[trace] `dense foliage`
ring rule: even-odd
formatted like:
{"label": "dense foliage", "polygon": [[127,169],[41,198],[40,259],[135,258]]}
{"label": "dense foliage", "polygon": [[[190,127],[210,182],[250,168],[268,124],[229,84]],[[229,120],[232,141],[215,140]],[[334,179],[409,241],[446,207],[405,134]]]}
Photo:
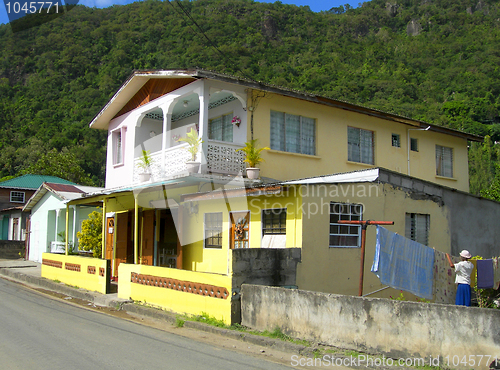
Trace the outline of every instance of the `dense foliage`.
{"label": "dense foliage", "polygon": [[162,69],[196,67],[242,76],[286,87],[312,92],[433,123],[491,137],[485,145],[471,144],[471,191],[478,194],[487,190],[490,181],[495,178],[498,158],[495,142],[500,140],[500,0],[372,0],[355,9],[348,6],[333,8],[330,12],[314,13],[309,8],[280,4],[263,4],[248,0],[189,0],[164,2],[148,0],[123,6],[95,9],[79,6],[55,20],[21,32],[12,33],[9,24],[0,27],[0,177],[18,174],[36,165],[42,154],[54,149],[59,153],[71,153],[94,184],[103,184],[106,132],[88,129],[88,124],[134,69]]}
{"label": "dense foliage", "polygon": [[98,211],[94,211],[90,213],[88,219],[82,221],[82,228],[81,232],[77,232],[77,236],[79,241],[79,249],[86,251],[92,251],[95,258],[102,258],[102,210]]}

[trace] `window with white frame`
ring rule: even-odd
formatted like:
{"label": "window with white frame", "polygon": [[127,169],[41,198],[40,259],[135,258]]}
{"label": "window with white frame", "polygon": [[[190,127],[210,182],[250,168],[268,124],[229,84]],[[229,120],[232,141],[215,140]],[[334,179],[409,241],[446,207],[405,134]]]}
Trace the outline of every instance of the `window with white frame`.
{"label": "window with white frame", "polygon": [[284,235],[286,234],[286,208],[281,209],[267,209],[262,211],[262,235],[275,235],[279,234]]}
{"label": "window with white frame", "polygon": [[372,131],[352,127],[348,127],[348,160],[354,162],[364,163],[369,164],[374,164],[374,132]]}
{"label": "window with white frame", "polygon": [[358,221],[362,220],[363,205],[358,204],[338,203],[332,202],[330,204],[330,221],[329,244],[330,247],[360,247],[361,235],[361,225],[355,225],[341,224],[337,221],[343,220],[350,221]]}
{"label": "window with white frame", "polygon": [[430,214],[406,213],[405,226],[405,237],[409,239],[413,240],[424,245],[428,245],[430,218]]}
{"label": "window with white frame", "polygon": [[123,142],[122,131],[120,130],[115,130],[117,131],[113,131],[112,136],[113,158],[113,164],[116,165],[123,164]]}
{"label": "window with white frame", "polygon": [[208,125],[208,135],[210,140],[216,140],[229,142],[233,142],[233,127],[232,120],[233,114],[229,113],[224,115],[210,119]]}
{"label": "window with white frame", "polygon": [[205,239],[204,240],[204,244],[205,248],[222,248],[222,212],[218,212],[216,213],[205,213],[204,232]]}
{"label": "window with white frame", "polygon": [[453,150],[452,148],[436,145],[436,175],[446,177],[453,178]]}
{"label": "window with white frame", "polygon": [[11,191],[10,194],[10,202],[19,203],[24,203],[25,201],[25,192],[13,191]]}
{"label": "window with white frame", "polygon": [[296,115],[288,114],[283,112],[271,111],[270,129],[271,139],[271,149],[288,152],[312,155],[316,154],[316,144],[315,135],[316,131],[315,119]]}

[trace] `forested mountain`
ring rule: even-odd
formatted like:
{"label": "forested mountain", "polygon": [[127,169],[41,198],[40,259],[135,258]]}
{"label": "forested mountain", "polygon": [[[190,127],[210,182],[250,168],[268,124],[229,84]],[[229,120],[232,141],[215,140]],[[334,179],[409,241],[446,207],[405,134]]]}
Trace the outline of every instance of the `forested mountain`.
{"label": "forested mountain", "polygon": [[91,120],[134,69],[164,69],[198,67],[327,96],[477,134],[491,136],[484,145],[470,145],[471,192],[496,195],[490,183],[494,180],[498,155],[496,141],[500,141],[500,0],[372,0],[355,9],[348,6],[335,8],[328,12],[314,13],[309,8],[280,4],[263,4],[248,0],[147,1],[97,10],[78,5],[63,16],[34,28],[13,34],[10,25],[0,25],[0,177],[36,171],[47,171],[80,183],[102,184],[104,178],[105,142],[106,133],[87,128]]}

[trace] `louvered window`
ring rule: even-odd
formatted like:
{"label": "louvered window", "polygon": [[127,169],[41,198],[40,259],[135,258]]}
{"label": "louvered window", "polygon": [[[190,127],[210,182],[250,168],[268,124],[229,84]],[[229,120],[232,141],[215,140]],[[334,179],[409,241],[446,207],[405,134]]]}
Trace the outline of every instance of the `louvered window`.
{"label": "louvered window", "polygon": [[405,237],[409,239],[413,240],[424,245],[428,245],[430,218],[429,214],[406,213],[405,228]]}
{"label": "louvered window", "polygon": [[271,111],[271,149],[289,152],[312,155],[316,155],[315,148],[315,119],[281,112]]}
{"label": "louvered window", "polygon": [[453,177],[453,149],[448,147],[444,147],[436,144],[436,175],[446,177]]}
{"label": "louvered window", "polygon": [[229,114],[223,115],[209,120],[208,128],[209,140],[215,140],[229,142],[233,142],[233,126],[231,122],[234,114],[230,113]]}
{"label": "louvered window", "polygon": [[373,131],[350,127],[348,127],[348,160],[354,162],[364,163],[369,164],[374,164],[374,135]]}

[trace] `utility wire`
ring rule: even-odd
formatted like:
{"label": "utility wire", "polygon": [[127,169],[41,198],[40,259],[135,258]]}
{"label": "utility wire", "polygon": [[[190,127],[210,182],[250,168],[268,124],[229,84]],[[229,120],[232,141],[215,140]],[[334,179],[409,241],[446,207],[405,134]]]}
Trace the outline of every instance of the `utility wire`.
{"label": "utility wire", "polygon": [[[224,60],[231,66],[233,70],[239,72],[246,78],[254,82],[257,82],[253,78],[247,75],[239,68],[237,64],[233,61],[217,47],[213,41],[209,38],[198,23],[192,18],[190,14],[181,3],[179,0],[176,0],[176,3],[181,10],[188,19],[195,25],[198,30],[197,32],[190,24],[188,24],[195,34],[200,33],[206,39],[209,44],[217,53],[221,55]],[[173,7],[175,11],[182,15],[169,0],[166,1]]]}

